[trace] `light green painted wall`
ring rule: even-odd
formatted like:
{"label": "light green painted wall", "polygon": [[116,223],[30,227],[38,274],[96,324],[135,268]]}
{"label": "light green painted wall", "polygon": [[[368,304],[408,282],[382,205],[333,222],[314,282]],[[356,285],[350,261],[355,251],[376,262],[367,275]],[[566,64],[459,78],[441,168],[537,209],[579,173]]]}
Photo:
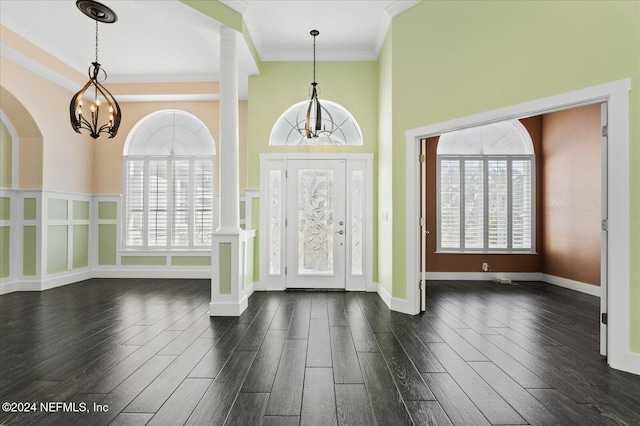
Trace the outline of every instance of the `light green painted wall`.
{"label": "light green painted wall", "polygon": [[260,199],[255,197],[252,201],[251,209],[252,215],[251,222],[252,220],[252,228],[256,230],[256,235],[254,239],[253,252],[253,281],[257,283],[260,279],[260,266],[260,231],[259,227],[260,223]]}
{"label": "light green painted wall", "polygon": [[73,252],[72,265],[73,269],[88,267],[89,239],[89,225],[73,225],[73,239],[72,254]]}
{"label": "light green painted wall", "polygon": [[24,220],[36,220],[37,216],[37,200],[34,198],[25,198],[24,201]]}
{"label": "light green painted wall", "polygon": [[75,220],[89,220],[90,213],[89,212],[89,202],[87,201],[74,200],[72,206],[72,218]]}
{"label": "light green painted wall", "polygon": [[253,282],[254,272],[254,245],[255,243],[254,239],[248,239],[246,248],[247,254],[247,268],[245,278],[244,288],[246,288]]}
{"label": "light green painted wall", "polygon": [[68,219],[68,201],[64,199],[48,199],[48,213],[47,218],[50,220],[64,220]]}
{"label": "light green painted wall", "polygon": [[13,150],[12,143],[13,143],[12,138],[4,122],[0,121],[0,187],[7,188],[12,188],[12,154]]}
{"label": "light green painted wall", "polygon": [[67,270],[68,256],[68,227],[63,225],[58,225],[54,226],[49,226],[47,232],[47,273],[50,274],[66,271]]}
{"label": "light green painted wall", "polygon": [[138,265],[142,266],[161,265],[166,265],[167,261],[166,260],[166,256],[121,256],[121,265]]}
{"label": "light green painted wall", "polygon": [[392,238],[393,232],[391,219],[393,211],[392,196],[393,169],[392,108],[392,31],[389,30],[384,42],[378,59],[379,75],[379,115],[378,120],[379,132],[378,153],[379,157],[378,164],[378,203],[377,207],[379,256],[378,261],[378,281],[391,295],[393,287],[392,277],[393,261]]}
{"label": "light green painted wall", "polygon": [[28,276],[35,276],[36,272],[37,252],[36,253],[37,241],[36,226],[25,226],[23,229],[23,275]]}
{"label": "light green painted wall", "polygon": [[98,202],[98,220],[117,220],[117,202]]}
{"label": "light green painted wall", "polygon": [[231,268],[231,264],[232,258],[231,254],[232,244],[230,243],[219,243],[219,265],[220,265],[218,273],[219,273],[219,288],[220,294],[231,294],[232,273]]}
{"label": "light green painted wall", "polygon": [[98,224],[98,264],[103,265],[115,265],[117,258],[117,229],[115,224]]}
{"label": "light green painted wall", "polygon": [[[317,76],[320,89],[320,98],[336,102],[342,105],[354,116],[361,128],[364,140],[364,146],[269,146],[269,137],[273,126],[282,113],[293,104],[308,99],[308,91],[313,75],[311,62],[262,62],[260,75],[249,77],[248,125],[248,188],[260,188],[260,170],[259,153],[374,153],[373,170],[373,206],[378,206],[378,63],[371,61],[346,61],[344,62],[317,62]],[[378,216],[374,212],[373,235],[373,280],[377,281]],[[258,269],[258,262],[253,265]]]}
{"label": "light green painted wall", "polygon": [[7,226],[2,226],[0,229],[0,278],[7,278],[10,274],[10,251],[11,227]]}
{"label": "light green painted wall", "polygon": [[630,306],[632,330],[631,349],[640,354],[640,334],[637,330],[640,319],[640,263],[632,260],[640,258],[640,89],[640,1],[549,2],[448,1],[444,2],[421,2],[393,19],[392,28],[393,202],[393,244],[380,251],[380,258],[388,255],[393,246],[393,297],[404,299],[406,295],[406,197],[405,193],[406,167],[406,130],[631,77],[630,110],[630,151],[631,283]]}
{"label": "light green painted wall", "polygon": [[211,256],[171,256],[171,264],[174,266],[211,266]]}
{"label": "light green painted wall", "polygon": [[7,197],[0,197],[0,220],[10,220],[11,218],[11,198]]}

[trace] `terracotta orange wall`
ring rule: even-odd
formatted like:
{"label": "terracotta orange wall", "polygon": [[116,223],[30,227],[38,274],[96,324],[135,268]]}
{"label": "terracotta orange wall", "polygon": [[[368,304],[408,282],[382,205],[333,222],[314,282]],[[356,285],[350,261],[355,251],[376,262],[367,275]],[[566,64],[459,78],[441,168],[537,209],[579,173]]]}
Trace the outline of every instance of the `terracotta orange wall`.
{"label": "terracotta orange wall", "polygon": [[[482,263],[489,263],[491,270],[495,272],[541,272],[542,258],[538,249],[538,254],[519,254],[515,255],[495,254],[448,254],[436,253],[437,240],[436,201],[436,158],[438,137],[427,139],[427,228],[430,232],[427,241],[427,272],[481,272]],[[537,117],[520,120],[531,135],[536,155],[541,152],[542,138],[542,117]],[[536,158],[536,207],[536,214],[538,218],[542,217],[541,202],[540,204],[542,186],[541,179],[541,162]],[[543,236],[541,229],[537,225],[536,232],[537,248],[541,247]]]}
{"label": "terracotta orange wall", "polygon": [[600,132],[601,120],[600,105],[592,105],[543,116],[543,197],[544,211],[542,217],[542,226],[544,233],[542,251],[542,272],[556,276],[594,285],[600,285],[601,179],[601,147]]}
{"label": "terracotta orange wall", "polygon": [[[182,102],[131,102],[121,103],[123,122],[115,139],[101,138],[95,142],[93,165],[94,174],[93,179],[94,183],[93,194],[122,194],[122,177],[123,149],[127,137],[133,128],[141,119],[154,112],[166,109],[176,109],[188,112],[199,118],[209,129],[215,141],[217,154],[220,150],[219,143],[219,101],[186,101]],[[247,183],[247,137],[246,133],[247,119],[247,101],[239,101],[240,183],[241,193],[243,193]],[[216,168],[219,174],[219,154],[216,158]],[[217,184],[219,186],[219,175],[218,173]]]}

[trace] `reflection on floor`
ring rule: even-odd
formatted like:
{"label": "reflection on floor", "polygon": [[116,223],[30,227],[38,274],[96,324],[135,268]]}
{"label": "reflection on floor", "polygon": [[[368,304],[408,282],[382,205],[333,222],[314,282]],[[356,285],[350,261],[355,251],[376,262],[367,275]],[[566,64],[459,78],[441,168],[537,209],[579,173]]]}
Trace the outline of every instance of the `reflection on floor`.
{"label": "reflection on floor", "polygon": [[[14,293],[0,297],[1,402],[36,402],[34,413],[17,404],[0,414],[0,424],[169,424],[173,425],[334,424],[390,425],[421,424],[640,424],[640,377],[612,370],[599,355],[599,299],[539,282],[508,286],[485,282],[428,282],[428,311],[416,317],[391,312],[376,294],[327,292],[286,292],[254,293],[246,312],[239,318],[209,318],[208,313],[210,283],[206,280],[95,279],[40,293]],[[52,402],[66,402],[62,405],[40,405]]]}

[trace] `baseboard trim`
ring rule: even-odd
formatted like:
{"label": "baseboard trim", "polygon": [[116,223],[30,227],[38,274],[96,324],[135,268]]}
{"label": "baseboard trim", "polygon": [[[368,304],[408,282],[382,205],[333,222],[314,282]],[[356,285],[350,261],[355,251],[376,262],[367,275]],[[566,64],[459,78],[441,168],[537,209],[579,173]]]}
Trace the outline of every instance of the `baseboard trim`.
{"label": "baseboard trim", "polygon": [[10,293],[22,291],[41,291],[40,285],[40,281],[26,280],[21,281],[14,281],[2,283],[0,285],[0,295],[8,294]]}
{"label": "baseboard trim", "polygon": [[560,277],[542,273],[541,281],[558,286],[566,288],[580,292],[592,295],[592,296],[601,297],[601,287]]}
{"label": "baseboard trim", "polygon": [[514,281],[541,281],[542,273],[532,272],[519,273],[511,272],[428,272],[421,274],[421,279],[432,280],[459,280],[482,281],[492,281],[496,279],[501,279],[508,278]]}
{"label": "baseboard trim", "polygon": [[393,298],[387,291],[385,288],[378,283],[376,283],[377,289],[377,293],[379,296],[391,310],[402,313],[410,315],[414,314],[410,308],[409,303],[405,300]]}
{"label": "baseboard trim", "polygon": [[197,269],[175,269],[175,267],[165,269],[149,268],[129,268],[125,269],[118,267],[117,269],[113,268],[100,268],[93,271],[93,278],[142,278],[159,279],[163,278],[182,279],[211,279],[211,268]]}
{"label": "baseboard trim", "polygon": [[515,282],[520,281],[539,281],[569,289],[598,297],[601,297],[600,287],[593,285],[547,274],[535,272],[527,273],[505,272],[429,272],[421,274],[421,279],[432,280],[458,280],[481,281],[490,281],[502,278],[508,278]]}
{"label": "baseboard trim", "polygon": [[63,273],[62,275],[46,278],[41,281],[40,286],[40,290],[43,291],[75,283],[93,278],[93,274],[91,270],[86,270],[81,272],[71,273]]}
{"label": "baseboard trim", "polygon": [[209,306],[209,316],[232,316],[237,317],[241,315],[248,306],[248,296],[243,296],[239,302],[211,302]]}

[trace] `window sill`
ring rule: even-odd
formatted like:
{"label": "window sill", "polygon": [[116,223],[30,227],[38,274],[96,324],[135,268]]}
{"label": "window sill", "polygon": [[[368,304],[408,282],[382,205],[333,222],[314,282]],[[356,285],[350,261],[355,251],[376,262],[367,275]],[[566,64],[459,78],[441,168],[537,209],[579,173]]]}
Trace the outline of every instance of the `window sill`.
{"label": "window sill", "polygon": [[535,251],[447,251],[437,250],[433,253],[438,254],[465,255],[536,255],[539,254]]}
{"label": "window sill", "polygon": [[198,256],[207,255],[211,255],[211,249],[200,248],[196,249],[187,249],[189,248],[181,249],[169,249],[171,250],[163,249],[128,249],[122,249],[117,252],[121,255],[130,256],[144,256],[155,255],[159,256],[168,255],[194,255]]}

